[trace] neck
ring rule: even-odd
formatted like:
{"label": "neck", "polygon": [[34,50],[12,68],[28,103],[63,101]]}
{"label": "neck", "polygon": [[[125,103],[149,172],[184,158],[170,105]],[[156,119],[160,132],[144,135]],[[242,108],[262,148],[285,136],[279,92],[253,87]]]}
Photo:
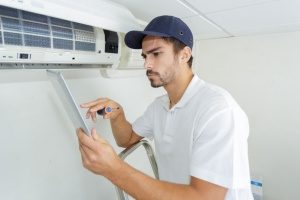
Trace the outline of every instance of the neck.
{"label": "neck", "polygon": [[167,91],[170,101],[170,108],[171,108],[180,100],[189,84],[192,79],[194,75],[192,72],[193,71],[189,69],[189,70],[181,74],[178,74],[178,75],[172,82],[165,86],[165,90]]}

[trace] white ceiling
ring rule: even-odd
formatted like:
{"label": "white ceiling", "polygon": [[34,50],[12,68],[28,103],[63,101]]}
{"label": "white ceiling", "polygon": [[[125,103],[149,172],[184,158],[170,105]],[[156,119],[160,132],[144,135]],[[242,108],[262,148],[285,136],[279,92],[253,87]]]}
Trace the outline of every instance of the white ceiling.
{"label": "white ceiling", "polygon": [[110,0],[123,5],[129,9],[136,18],[148,22],[153,18],[160,15],[173,15],[179,17],[189,25],[193,32],[195,39],[208,39],[226,37],[249,35],[266,34],[281,32],[300,31],[300,0]]}

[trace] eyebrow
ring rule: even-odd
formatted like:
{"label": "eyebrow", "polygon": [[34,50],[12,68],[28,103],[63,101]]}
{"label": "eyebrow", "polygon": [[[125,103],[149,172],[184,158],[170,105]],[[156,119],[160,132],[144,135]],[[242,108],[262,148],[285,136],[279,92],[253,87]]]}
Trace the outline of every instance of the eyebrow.
{"label": "eyebrow", "polygon": [[163,47],[157,47],[155,48],[154,48],[146,52],[147,53],[142,53],[141,56],[143,57],[147,55],[145,54],[149,54],[154,52],[162,48]]}

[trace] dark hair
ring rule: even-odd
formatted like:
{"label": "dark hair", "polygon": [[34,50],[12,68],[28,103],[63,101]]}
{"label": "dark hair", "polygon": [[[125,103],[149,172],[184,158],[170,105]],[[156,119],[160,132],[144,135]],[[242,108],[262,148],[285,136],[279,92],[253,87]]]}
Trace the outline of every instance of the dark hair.
{"label": "dark hair", "polygon": [[[174,38],[170,37],[163,37],[163,41],[164,40],[169,43],[172,43],[173,45],[173,49],[175,53],[176,54],[186,46],[185,44],[184,44],[180,41]],[[187,63],[188,63],[188,64],[191,69],[192,66],[193,58],[192,54],[191,56]]]}

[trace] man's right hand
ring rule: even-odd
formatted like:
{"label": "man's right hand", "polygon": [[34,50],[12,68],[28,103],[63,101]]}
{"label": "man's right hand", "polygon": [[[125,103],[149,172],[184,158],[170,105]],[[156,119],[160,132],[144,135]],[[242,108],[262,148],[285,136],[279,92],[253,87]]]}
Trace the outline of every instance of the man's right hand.
{"label": "man's right hand", "polygon": [[103,115],[102,113],[104,119],[116,119],[122,111],[122,107],[116,102],[110,99],[106,98],[99,98],[95,100],[90,102],[89,102],[79,105],[83,108],[88,108],[86,115],[87,120],[90,116],[95,123],[96,119],[97,111],[110,107],[111,108],[111,112],[105,112],[104,110]]}

